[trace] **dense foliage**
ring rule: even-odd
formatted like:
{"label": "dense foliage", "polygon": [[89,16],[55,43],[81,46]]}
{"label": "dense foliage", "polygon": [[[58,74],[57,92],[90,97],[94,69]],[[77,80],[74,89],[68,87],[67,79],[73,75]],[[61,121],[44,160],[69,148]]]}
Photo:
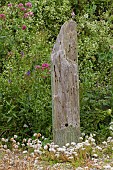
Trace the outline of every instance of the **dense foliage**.
{"label": "dense foliage", "polygon": [[0,105],[1,109],[0,116],[0,135],[4,136],[16,134],[21,137],[30,136],[35,132],[40,132],[45,135],[50,137],[52,128],[51,86],[50,65],[50,61],[51,49],[62,24],[71,18],[71,12],[74,11],[76,15],[74,19],[77,22],[78,28],[79,70],[80,82],[80,103],[81,125],[81,130],[88,134],[92,132],[97,134],[98,140],[102,140],[109,136],[109,124],[112,120],[113,97],[112,74],[112,62],[113,50],[112,46],[113,42],[112,36],[113,30],[113,15],[112,10],[113,4],[112,0],[95,0],[91,1],[84,0],[80,2],[72,0],[45,0],[32,0],[28,2],[24,0],[15,2],[11,0],[10,3],[4,1],[1,3],[0,22],[0,29],[1,33],[0,38],[0,85],[0,95],[1,101]]}

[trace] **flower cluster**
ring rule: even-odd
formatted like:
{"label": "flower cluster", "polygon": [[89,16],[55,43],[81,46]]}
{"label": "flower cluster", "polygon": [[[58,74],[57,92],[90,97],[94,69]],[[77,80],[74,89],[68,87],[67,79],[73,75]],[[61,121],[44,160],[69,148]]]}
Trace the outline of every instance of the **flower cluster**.
{"label": "flower cluster", "polygon": [[22,26],[22,30],[24,30],[28,27],[25,25],[24,25]]}
{"label": "flower cluster", "polygon": [[18,6],[20,8],[24,6],[22,3],[19,3]]}
{"label": "flower cluster", "polygon": [[[36,71],[39,71],[38,74],[39,72],[38,76],[41,76],[43,78],[47,78],[50,73],[51,73],[50,66],[48,63],[44,63],[40,66],[41,65],[36,65],[35,68]],[[28,76],[30,76],[31,72],[29,69],[25,74]],[[25,27],[26,30],[26,28],[24,25],[23,27],[23,29],[24,31],[24,27]]]}
{"label": "flower cluster", "polygon": [[[108,169],[113,170],[113,164],[106,164],[102,161],[105,160],[105,161],[109,158],[110,160],[110,155],[112,158],[113,152],[113,139],[112,137],[108,137],[107,141],[102,142],[100,146],[96,144],[94,137],[94,135],[86,136],[84,141],[83,142],[83,137],[79,137],[81,142],[76,144],[75,142],[68,143],[64,146],[60,147],[53,142],[51,143],[47,143],[47,138],[45,138],[39,133],[35,133],[33,136],[34,139],[30,138],[27,140],[28,139],[23,139],[22,143],[18,142],[18,136],[14,135],[10,140],[12,148],[13,152],[13,154],[16,154],[14,162],[12,157],[12,160],[11,158],[11,152],[8,148],[8,142],[9,140],[4,138],[1,139],[1,146],[2,150],[6,152],[5,157],[4,155],[3,163],[9,161],[10,165],[13,160],[13,165],[17,166],[17,162],[21,159],[21,155],[26,161],[24,165],[26,168],[27,162],[31,161],[30,162],[32,166],[32,167],[39,168],[38,164],[38,160],[54,160],[73,163],[73,165],[77,163],[79,165],[75,168],[78,170],[88,170],[89,168],[93,168],[98,169],[98,167],[100,167],[99,169],[105,169],[110,168]],[[8,154],[10,158],[5,159]],[[81,164],[81,166],[85,166],[84,168],[80,167]],[[20,151],[19,147],[20,148],[22,149]],[[22,164],[18,165],[21,166],[21,165]],[[46,143],[45,145],[43,144]]]}
{"label": "flower cluster", "polygon": [[25,5],[26,7],[31,8],[32,7],[32,3],[31,2],[27,2]]}
{"label": "flower cluster", "polygon": [[5,14],[0,14],[0,19],[5,19],[6,18]]}
{"label": "flower cluster", "polygon": [[[25,13],[19,13],[20,17],[24,16],[22,17],[25,18],[29,18],[34,16],[34,14],[31,10],[32,6],[32,3],[31,2],[27,2],[26,4],[25,2],[25,6],[23,3],[19,3],[16,7],[18,11],[18,9],[23,12]],[[6,20],[6,16],[3,12],[1,15],[0,13],[0,19],[4,20],[5,18]],[[25,24],[22,26],[22,30],[26,30],[27,26]],[[11,7],[14,5],[10,3],[6,6]]]}
{"label": "flower cluster", "polygon": [[12,4],[10,3],[9,2],[8,7],[12,7]]}
{"label": "flower cluster", "polygon": [[29,17],[34,16],[33,12],[30,11],[24,14],[24,18],[28,18]]}
{"label": "flower cluster", "polygon": [[35,68],[38,72],[38,70],[41,71],[42,70],[44,72],[41,72],[41,77],[43,78],[47,78],[48,76],[51,72],[50,68],[50,64],[46,63],[44,63],[40,66],[41,65],[36,65]]}
{"label": "flower cluster", "polygon": [[50,65],[47,63],[43,63],[42,66],[38,65],[35,66],[35,69],[40,69],[41,67],[42,70],[46,69],[50,70]]}

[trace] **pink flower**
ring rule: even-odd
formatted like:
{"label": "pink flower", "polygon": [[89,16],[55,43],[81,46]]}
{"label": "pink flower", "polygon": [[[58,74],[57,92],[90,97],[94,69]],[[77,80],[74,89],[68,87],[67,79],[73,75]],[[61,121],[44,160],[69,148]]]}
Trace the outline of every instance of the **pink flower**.
{"label": "pink flower", "polygon": [[33,12],[30,11],[30,12],[27,13],[31,16],[34,16]]}
{"label": "pink flower", "polygon": [[25,5],[26,7],[31,8],[32,7],[32,3],[31,2],[27,2]]}
{"label": "pink flower", "polygon": [[20,8],[22,11],[26,11],[26,9],[27,8],[24,7]]}
{"label": "pink flower", "polygon": [[23,25],[22,28],[22,30],[25,30],[27,28],[26,25]]}
{"label": "pink flower", "polygon": [[27,14],[26,12],[24,15],[24,18],[28,18],[29,16],[28,12]]}
{"label": "pink flower", "polygon": [[5,19],[6,18],[5,14],[0,14],[0,18],[3,19]]}
{"label": "pink flower", "polygon": [[75,14],[73,10],[71,14],[72,18],[76,17],[75,16]]}
{"label": "pink flower", "polygon": [[42,70],[46,68],[48,68],[48,70],[50,65],[47,63],[43,63],[42,66]]}
{"label": "pink flower", "polygon": [[24,6],[21,2],[20,4],[19,2],[18,7],[23,7]]}
{"label": "pink flower", "polygon": [[8,7],[12,7],[12,4],[10,3],[9,2]]}
{"label": "pink flower", "polygon": [[33,16],[34,15],[33,12],[28,12],[24,14],[24,18],[28,18],[29,16]]}
{"label": "pink flower", "polygon": [[40,69],[42,67],[40,65],[36,65],[35,68],[36,69]]}

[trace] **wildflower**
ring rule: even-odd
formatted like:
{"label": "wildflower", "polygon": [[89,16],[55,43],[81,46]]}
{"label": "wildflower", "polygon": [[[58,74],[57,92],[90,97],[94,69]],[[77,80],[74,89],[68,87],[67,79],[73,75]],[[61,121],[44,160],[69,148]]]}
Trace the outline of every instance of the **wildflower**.
{"label": "wildflower", "polygon": [[23,141],[23,143],[27,141],[28,140],[24,138]]}
{"label": "wildflower", "polygon": [[113,125],[113,122],[111,122],[110,125]]}
{"label": "wildflower", "polygon": [[83,170],[83,168],[82,167],[78,167],[78,168],[75,169],[77,170]]}
{"label": "wildflower", "polygon": [[88,135],[86,135],[85,138],[88,139]]}
{"label": "wildflower", "polygon": [[83,147],[83,143],[78,143],[76,147],[76,149],[79,149]]}
{"label": "wildflower", "polygon": [[9,2],[8,7],[12,7],[12,4],[10,3]]}
{"label": "wildflower", "polygon": [[27,13],[31,16],[34,16],[33,12],[31,11]]}
{"label": "wildflower", "polygon": [[8,83],[11,83],[11,80],[9,78]]}
{"label": "wildflower", "polygon": [[95,142],[95,139],[94,138],[90,136],[88,139],[89,141],[94,142]]}
{"label": "wildflower", "polygon": [[[36,148],[37,146],[36,145],[32,145],[32,143],[29,143],[29,147],[34,148]],[[34,146],[35,146],[36,147],[34,147]]]}
{"label": "wildflower", "polygon": [[83,138],[84,137],[79,137],[79,141],[80,139],[82,142]]}
{"label": "wildflower", "polygon": [[72,155],[75,149],[74,148],[70,148],[70,150],[69,150]]}
{"label": "wildflower", "polygon": [[37,138],[40,138],[41,136],[41,134],[39,132],[37,135]]}
{"label": "wildflower", "polygon": [[77,144],[75,142],[71,142],[71,145],[75,146]]}
{"label": "wildflower", "polygon": [[42,140],[43,139],[46,137],[42,136]]}
{"label": "wildflower", "polygon": [[33,133],[35,134],[32,136],[36,137],[37,135],[37,133]]}
{"label": "wildflower", "polygon": [[12,140],[13,143],[16,143],[16,140]]}
{"label": "wildflower", "polygon": [[83,150],[85,150],[85,148],[80,149]]}
{"label": "wildflower", "polygon": [[23,25],[22,28],[22,30],[25,30],[27,28],[26,25]]}
{"label": "wildflower", "polygon": [[54,145],[54,148],[58,148],[59,146],[58,145]]}
{"label": "wildflower", "polygon": [[73,10],[71,14],[72,18],[76,17],[75,16],[75,14]]}
{"label": "wildflower", "polygon": [[6,153],[11,153],[11,151],[12,150],[8,149],[7,148]]}
{"label": "wildflower", "polygon": [[48,150],[49,146],[47,145],[45,145],[44,148],[44,150]]}
{"label": "wildflower", "polygon": [[42,153],[42,151],[41,151],[37,149],[36,150],[35,148],[34,153],[38,153],[40,156]]}
{"label": "wildflower", "polygon": [[113,131],[113,127],[111,126],[108,128],[112,131]]}
{"label": "wildflower", "polygon": [[14,148],[17,149],[18,149],[18,145],[14,145]]}
{"label": "wildflower", "polygon": [[6,18],[5,14],[0,14],[0,18],[3,19],[5,19]]}
{"label": "wildflower", "polygon": [[111,170],[111,166],[110,165],[106,165],[102,167],[106,170]]}
{"label": "wildflower", "polygon": [[66,143],[66,147],[70,146],[70,144],[68,143]]}
{"label": "wildflower", "polygon": [[5,139],[5,142],[8,142],[8,139]]}
{"label": "wildflower", "polygon": [[25,124],[24,123],[23,127],[26,128],[29,126]]}
{"label": "wildflower", "polygon": [[97,154],[93,154],[93,157],[97,158],[99,156]]}
{"label": "wildflower", "polygon": [[73,159],[73,156],[69,156],[68,159],[71,160]]}
{"label": "wildflower", "polygon": [[3,149],[7,149],[7,145],[2,146],[5,148]]}
{"label": "wildflower", "polygon": [[86,136],[85,135],[85,133],[81,133],[82,137]]}
{"label": "wildflower", "polygon": [[28,18],[29,17],[34,16],[33,12],[30,11],[24,14],[24,18]]}
{"label": "wildflower", "polygon": [[36,160],[35,159],[34,164],[37,164],[38,162],[38,160]]}
{"label": "wildflower", "polygon": [[88,14],[85,14],[84,17],[85,18],[87,19],[88,18]]}
{"label": "wildflower", "polygon": [[19,2],[18,7],[23,7],[24,6],[21,2],[20,4]]}
{"label": "wildflower", "polygon": [[24,15],[24,18],[28,18],[29,16],[28,12],[27,14],[26,12]]}
{"label": "wildflower", "polygon": [[49,64],[47,63],[43,63],[42,65],[42,69],[48,68],[49,66]]}
{"label": "wildflower", "polygon": [[5,142],[5,138],[2,138],[1,141],[4,142]]}
{"label": "wildflower", "polygon": [[29,76],[30,75],[30,71],[27,71],[26,75]]}
{"label": "wildflower", "polygon": [[20,144],[18,141],[17,143],[18,147]]}
{"label": "wildflower", "polygon": [[28,140],[28,142],[29,144],[32,140],[30,137]]}
{"label": "wildflower", "polygon": [[27,152],[27,150],[23,151],[23,154],[26,154]]}
{"label": "wildflower", "polygon": [[35,68],[36,69],[40,69],[42,67],[40,65],[36,65]]}
{"label": "wildflower", "polygon": [[77,157],[78,156],[77,152],[73,152],[72,154]]}
{"label": "wildflower", "polygon": [[34,153],[33,152],[30,154],[33,158],[34,157]]}
{"label": "wildflower", "polygon": [[15,140],[17,137],[17,135],[14,135]]}
{"label": "wildflower", "polygon": [[54,153],[57,151],[53,148],[49,148],[50,153],[51,152],[55,152]]}
{"label": "wildflower", "polygon": [[111,136],[107,138],[107,142],[111,142],[112,137]]}
{"label": "wildflower", "polygon": [[107,145],[107,142],[105,141],[102,142],[103,145]]}
{"label": "wildflower", "polygon": [[25,5],[26,7],[31,8],[32,7],[32,3],[31,2],[27,2]]}
{"label": "wildflower", "polygon": [[64,148],[58,148],[58,150],[57,148],[58,152],[65,152],[66,149]]}
{"label": "wildflower", "polygon": [[21,144],[23,148],[25,145],[25,144]]}
{"label": "wildflower", "polygon": [[87,142],[87,139],[84,143],[85,146],[90,146],[90,144],[91,143]]}
{"label": "wildflower", "polygon": [[58,153],[54,155],[58,158],[60,157],[60,154]]}
{"label": "wildflower", "polygon": [[27,8],[23,7],[19,9],[22,11],[26,11],[26,9]]}
{"label": "wildflower", "polygon": [[96,146],[97,149],[101,151],[102,151],[102,148],[98,146]]}

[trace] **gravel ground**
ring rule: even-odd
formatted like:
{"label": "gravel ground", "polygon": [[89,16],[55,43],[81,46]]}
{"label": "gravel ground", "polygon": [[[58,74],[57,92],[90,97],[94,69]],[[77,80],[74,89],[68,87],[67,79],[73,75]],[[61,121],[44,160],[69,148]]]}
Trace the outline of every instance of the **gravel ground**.
{"label": "gravel ground", "polygon": [[[37,138],[32,140],[33,139],[28,139],[28,141],[24,139],[21,145],[14,139],[18,137],[15,134],[14,138],[10,138],[11,147],[12,145],[11,150],[9,149],[7,144],[8,140],[3,138],[0,147],[0,170],[113,170],[113,138],[108,136],[107,141],[103,141],[101,145],[96,145],[95,140],[92,135],[88,137],[83,141],[79,143],[72,142],[71,144],[67,143],[66,146],[59,147],[59,146],[54,144],[53,142],[51,143],[47,143],[47,144],[43,146],[41,141]],[[26,147],[24,143],[24,142],[26,142]],[[21,147],[18,146],[23,146]]]}
{"label": "gravel ground", "polygon": [[[12,156],[12,162],[9,163],[9,159],[8,161],[5,157],[8,155],[3,155],[1,150],[0,152],[0,170],[113,170],[113,157],[111,158],[106,157],[104,158],[94,158],[91,160],[87,160],[87,162],[84,162],[84,166],[82,167],[75,168],[73,165],[67,162],[62,163],[58,163],[54,164],[50,162],[45,161],[41,161],[37,159],[37,162],[35,162],[35,167],[34,164],[32,161],[32,158],[27,159],[29,160],[25,160],[25,158],[22,160],[19,160],[19,163],[14,164],[16,163],[13,162],[13,158]],[[24,161],[24,166],[22,166],[23,161]],[[12,154],[13,157],[15,155]],[[27,165],[29,166],[25,166],[25,164]],[[9,164],[9,165],[6,164],[10,163]],[[16,159],[16,154],[15,157]],[[3,156],[1,156],[2,154]],[[26,164],[25,162],[26,161]]]}

